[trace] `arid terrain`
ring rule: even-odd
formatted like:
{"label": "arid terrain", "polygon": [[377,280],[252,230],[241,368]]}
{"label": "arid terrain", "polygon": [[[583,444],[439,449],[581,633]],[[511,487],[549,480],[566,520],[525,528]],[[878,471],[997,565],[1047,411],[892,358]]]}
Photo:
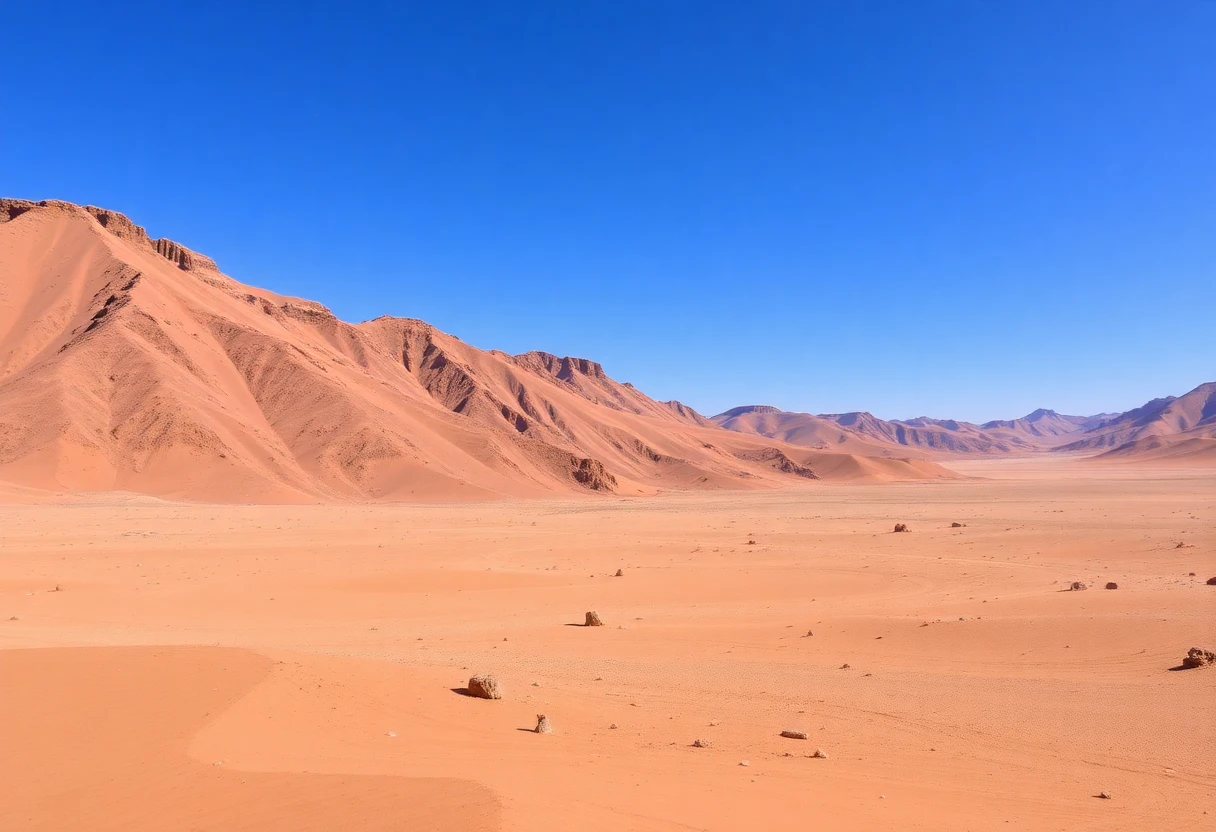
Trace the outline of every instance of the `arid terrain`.
{"label": "arid terrain", "polygon": [[[1047,458],[954,461],[967,479],[878,484],[815,482],[787,489],[445,504],[212,505],[111,493],[52,495],[11,488],[0,511],[0,783],[0,827],[9,830],[569,830],[923,829],[1198,830],[1216,825],[1216,667],[1175,671],[1188,648],[1215,644],[1216,469]],[[506,692],[497,702],[461,695],[473,674],[494,674]],[[588,610],[598,611],[606,626],[580,627]],[[555,733],[531,732],[543,712]],[[782,738],[782,730],[806,731],[807,740]]]}

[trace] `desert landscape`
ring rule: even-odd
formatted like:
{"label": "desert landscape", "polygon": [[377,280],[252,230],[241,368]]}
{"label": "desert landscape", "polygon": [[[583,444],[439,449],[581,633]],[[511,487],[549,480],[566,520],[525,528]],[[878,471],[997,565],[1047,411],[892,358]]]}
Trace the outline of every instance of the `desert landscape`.
{"label": "desert landscape", "polygon": [[421,321],[388,317],[349,325],[319,304],[250,287],[222,274],[214,262],[108,208],[0,199],[0,731],[7,752],[0,761],[0,828],[18,830],[483,830],[1008,829],[1212,829],[1216,766],[1216,575],[1216,381],[1124,411],[1077,416],[1046,410],[982,424],[926,417],[891,422],[864,412],[816,415],[747,404],[710,418],[677,401],[656,401],[588,359],[477,349]]}

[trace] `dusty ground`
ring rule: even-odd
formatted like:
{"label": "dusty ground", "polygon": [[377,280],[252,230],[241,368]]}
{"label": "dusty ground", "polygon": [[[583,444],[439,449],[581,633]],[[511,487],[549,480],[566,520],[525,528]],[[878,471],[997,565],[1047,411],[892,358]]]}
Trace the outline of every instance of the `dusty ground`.
{"label": "dusty ground", "polygon": [[[0,828],[7,830],[461,829],[552,830],[931,829],[1216,829],[1216,668],[1173,672],[1189,646],[1216,646],[1216,562],[1216,471],[1104,467],[1074,462],[962,463],[967,473],[993,479],[910,485],[825,485],[786,492],[426,506],[232,507],[98,497],[71,504],[0,507],[0,783]],[[508,695],[493,703],[457,694],[471,674],[498,674]],[[552,718],[556,734],[530,734],[539,712]],[[576,627],[590,608],[606,619],[604,628]],[[808,731],[807,742],[779,737],[786,728]],[[1062,592],[1075,579],[1091,585],[1087,592]],[[908,522],[911,534],[891,534],[894,522]]]}

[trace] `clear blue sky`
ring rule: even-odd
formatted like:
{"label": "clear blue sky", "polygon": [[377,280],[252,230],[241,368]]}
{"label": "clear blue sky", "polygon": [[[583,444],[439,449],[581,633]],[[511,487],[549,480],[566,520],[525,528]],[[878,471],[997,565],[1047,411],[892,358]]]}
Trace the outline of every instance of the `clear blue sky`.
{"label": "clear blue sky", "polygon": [[733,3],[614,0],[391,3],[104,3],[8,2],[0,19],[0,193],[100,204],[217,259],[222,269],[242,281],[322,301],[347,321],[389,314],[422,318],[481,347],[589,356],[657,398],[678,398],[709,414],[737,404],[764,403],[817,413],[865,408],[885,417],[1009,418],[1043,405],[1071,413],[1121,409],[1216,378],[1216,3],[1211,0],[1045,0]]}

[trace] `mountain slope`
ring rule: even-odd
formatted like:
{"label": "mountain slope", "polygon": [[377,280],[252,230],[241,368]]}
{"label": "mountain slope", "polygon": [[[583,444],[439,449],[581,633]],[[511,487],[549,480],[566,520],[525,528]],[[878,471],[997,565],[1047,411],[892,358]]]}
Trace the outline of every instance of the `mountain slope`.
{"label": "mountain slope", "polygon": [[1207,382],[1178,397],[1172,396],[1153,400],[1140,407],[1108,420],[1062,449],[1068,451],[1110,451],[1104,456],[1123,459],[1179,457],[1191,455],[1202,458],[1211,458],[1210,446],[1205,440],[1216,439],[1216,382]]}
{"label": "mountain slope", "polygon": [[[780,487],[816,476],[816,454],[793,446],[721,430],[679,402],[659,402],[609,378],[595,362],[534,352],[517,356],[477,349],[418,320],[389,318],[348,325],[318,304],[245,286],[219,273],[212,261],[170,240],[153,240],[120,213],[65,203],[0,200],[0,452],[0,479],[18,486],[57,490],[121,489],[164,496],[224,500],[463,499],[562,492],[652,493],[657,488]],[[950,476],[945,470],[887,459],[875,479]]]}

